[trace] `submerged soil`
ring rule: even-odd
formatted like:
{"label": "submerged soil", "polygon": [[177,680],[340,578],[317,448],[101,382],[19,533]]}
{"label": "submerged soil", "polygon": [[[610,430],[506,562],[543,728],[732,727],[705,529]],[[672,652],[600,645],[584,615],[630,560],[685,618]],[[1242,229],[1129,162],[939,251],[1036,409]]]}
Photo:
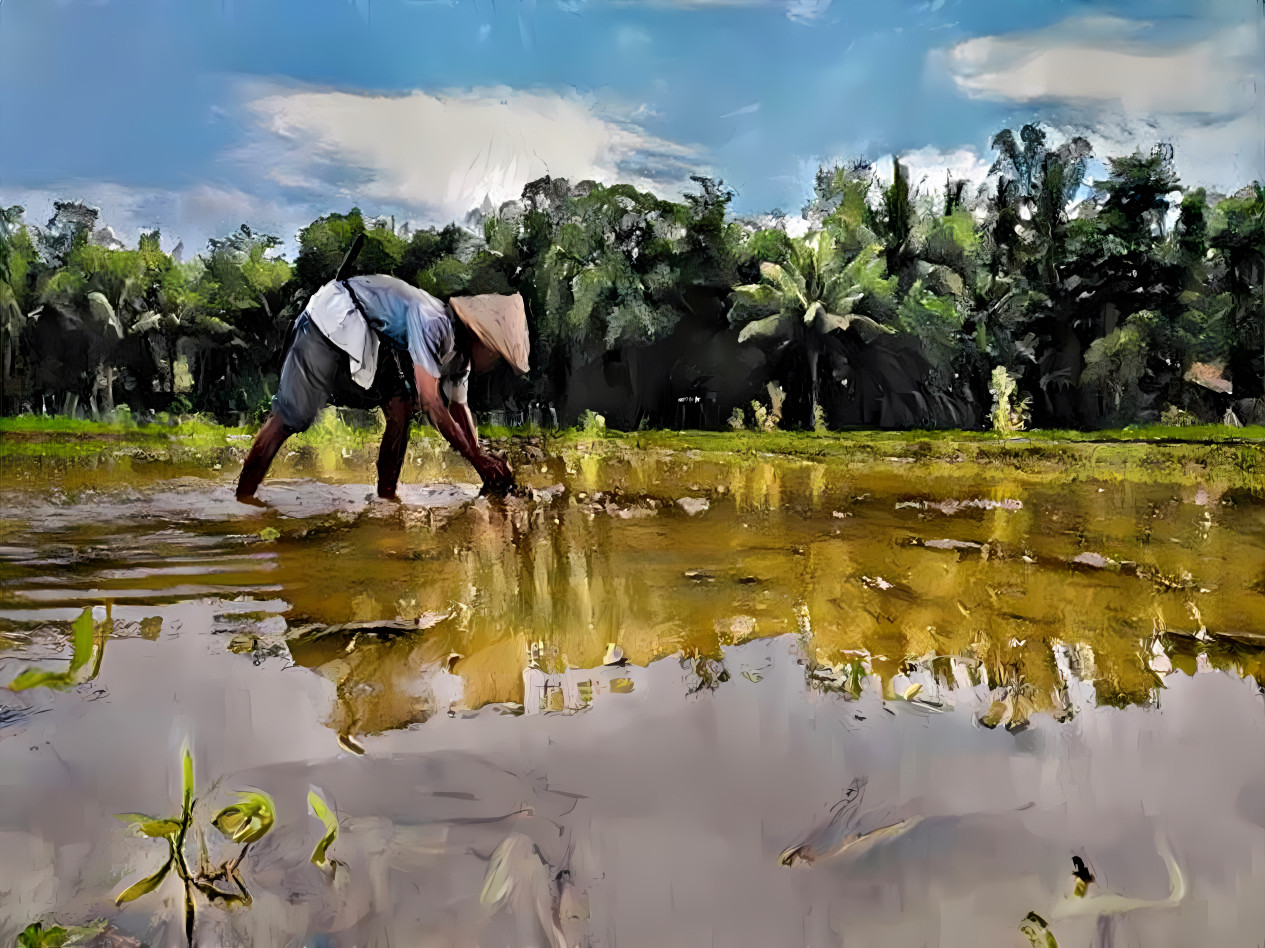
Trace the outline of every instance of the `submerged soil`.
{"label": "submerged soil", "polygon": [[[524,491],[506,498],[479,497],[471,472],[432,441],[414,444],[398,504],[373,499],[371,445],[302,445],[280,459],[255,508],[236,503],[231,489],[246,442],[109,444],[69,440],[6,442],[0,492],[0,685],[32,670],[67,671],[74,619],[93,612],[93,655],[69,678],[0,695],[0,944],[37,919],[109,919],[116,944],[183,941],[183,894],[175,881],[117,909],[112,897],[163,862],[162,842],[131,837],[113,813],[179,809],[178,747],[191,742],[202,806],[224,805],[235,790],[256,786],[276,800],[277,826],[241,863],[254,903],[231,910],[199,903],[195,930],[200,944],[673,945],[1017,945],[1026,914],[1035,911],[1064,944],[1259,945],[1265,918],[1265,658],[1265,477],[1259,445],[1012,445],[991,453],[939,441],[843,450],[819,440],[797,455],[697,448],[686,439],[513,443]],[[341,817],[333,879],[308,861],[322,828],[305,803],[316,786]],[[1095,873],[1085,899],[1071,897],[1074,853]],[[853,780],[865,781],[860,802],[843,802]]]}

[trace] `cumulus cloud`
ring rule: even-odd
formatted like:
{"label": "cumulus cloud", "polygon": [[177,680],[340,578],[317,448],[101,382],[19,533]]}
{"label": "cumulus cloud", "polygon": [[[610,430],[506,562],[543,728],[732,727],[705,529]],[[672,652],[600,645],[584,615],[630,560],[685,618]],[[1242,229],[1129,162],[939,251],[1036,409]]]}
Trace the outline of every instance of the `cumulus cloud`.
{"label": "cumulus cloud", "polygon": [[1040,106],[1048,123],[1065,132],[1087,134],[1100,155],[1120,154],[1159,140],[1173,143],[1178,170],[1189,183],[1226,189],[1265,175],[1265,91],[1265,54],[1259,30],[1250,25],[1234,25],[1182,43],[1159,39],[1152,24],[1108,16],[1077,17],[1035,32],[976,37],[934,54],[932,63],[944,69],[966,96]]}
{"label": "cumulus cloud", "polygon": [[697,150],[651,135],[620,112],[575,94],[493,88],[446,94],[420,92],[391,96],[328,90],[276,90],[253,99],[246,108],[257,121],[252,143],[236,154],[284,188],[321,197],[327,206],[340,199],[397,206],[432,222],[450,221],[489,200],[494,204],[520,196],[524,184],[545,174],[577,180],[624,181],[661,194],[675,194],[686,185],[699,157]]}

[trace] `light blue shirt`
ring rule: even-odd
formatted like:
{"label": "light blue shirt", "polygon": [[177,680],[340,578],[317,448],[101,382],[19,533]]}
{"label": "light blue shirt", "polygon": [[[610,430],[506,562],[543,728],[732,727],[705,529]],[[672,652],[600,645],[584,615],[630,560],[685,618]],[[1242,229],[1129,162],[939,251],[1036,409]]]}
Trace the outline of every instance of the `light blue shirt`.
{"label": "light blue shirt", "polygon": [[450,401],[466,404],[470,366],[468,359],[457,350],[454,317],[447,305],[423,290],[396,278],[384,275],[354,276],[347,281],[363,307],[370,326],[389,344],[398,349],[407,350],[414,364],[441,381],[444,392]]}

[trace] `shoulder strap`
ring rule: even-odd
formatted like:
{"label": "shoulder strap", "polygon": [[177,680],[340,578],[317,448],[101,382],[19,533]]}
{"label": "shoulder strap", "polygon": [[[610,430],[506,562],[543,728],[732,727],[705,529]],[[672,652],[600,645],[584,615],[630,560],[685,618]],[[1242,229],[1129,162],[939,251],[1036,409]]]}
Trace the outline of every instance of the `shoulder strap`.
{"label": "shoulder strap", "polygon": [[348,293],[354,305],[363,318],[372,326],[364,306],[352,287],[349,279],[341,279],[337,281]]}
{"label": "shoulder strap", "polygon": [[[402,358],[407,354],[402,354],[394,345],[386,344],[384,340],[380,348],[384,351],[384,355],[380,356],[379,373],[382,369],[382,358],[387,362],[403,381],[409,392],[413,391],[413,382],[411,369],[407,371]],[[363,304],[352,287],[348,279],[341,279],[337,281],[348,293],[354,305],[372,332],[377,332]]]}

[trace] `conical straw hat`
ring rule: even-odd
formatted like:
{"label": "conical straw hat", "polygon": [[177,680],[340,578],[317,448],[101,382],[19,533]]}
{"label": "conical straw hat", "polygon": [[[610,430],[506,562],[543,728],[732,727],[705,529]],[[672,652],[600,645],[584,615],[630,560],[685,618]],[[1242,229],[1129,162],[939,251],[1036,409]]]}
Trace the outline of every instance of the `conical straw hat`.
{"label": "conical straw hat", "polygon": [[506,295],[486,294],[477,296],[451,297],[449,302],[453,310],[462,321],[483,343],[501,356],[520,374],[528,372],[530,343],[523,299],[520,294]]}

